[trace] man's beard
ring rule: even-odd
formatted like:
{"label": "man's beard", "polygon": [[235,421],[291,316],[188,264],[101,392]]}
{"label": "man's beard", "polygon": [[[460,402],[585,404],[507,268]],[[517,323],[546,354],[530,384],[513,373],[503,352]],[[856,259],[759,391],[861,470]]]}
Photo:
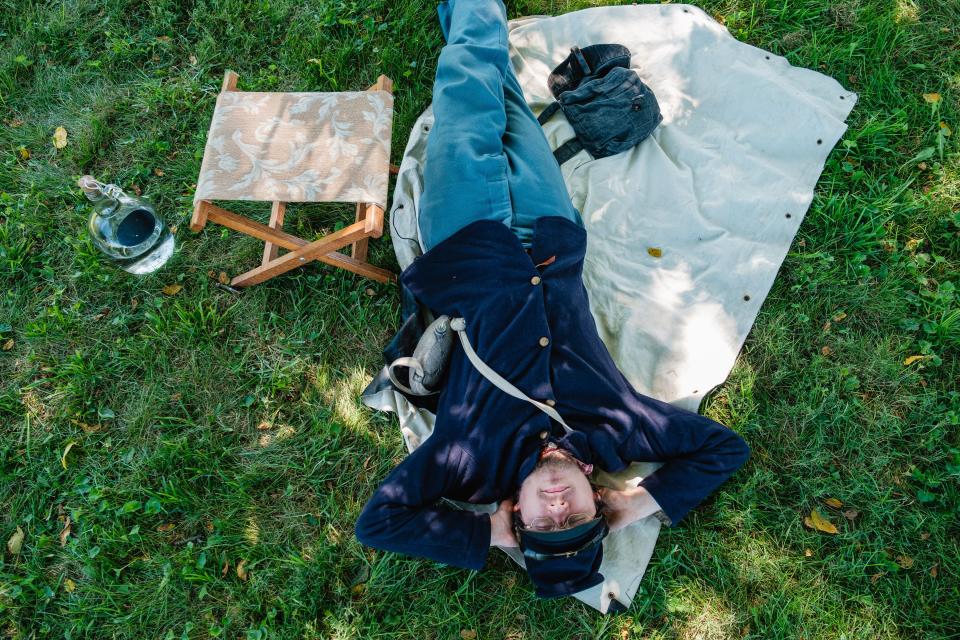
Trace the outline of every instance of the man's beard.
{"label": "man's beard", "polygon": [[580,470],[578,463],[568,453],[561,451],[556,451],[540,458],[535,466],[535,470],[539,470],[543,469],[550,470],[557,470],[570,468]]}

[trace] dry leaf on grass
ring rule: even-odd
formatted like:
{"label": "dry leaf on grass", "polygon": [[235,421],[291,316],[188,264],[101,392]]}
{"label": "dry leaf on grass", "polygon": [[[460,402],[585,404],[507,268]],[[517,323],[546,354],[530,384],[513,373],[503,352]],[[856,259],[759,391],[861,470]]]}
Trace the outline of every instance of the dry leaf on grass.
{"label": "dry leaf on grass", "polygon": [[175,525],[172,523],[164,523],[159,525],[156,530],[161,533],[168,532],[174,529]]}
{"label": "dry leaf on grass", "polygon": [[938,577],[938,573],[939,563],[935,563],[931,568],[929,571],[929,575],[934,578]]}
{"label": "dry leaf on grass", "polygon": [[247,581],[249,576],[249,572],[246,568],[247,562],[246,560],[241,560],[236,567],[236,574],[239,579],[243,581]]}
{"label": "dry leaf on grass", "polygon": [[61,126],[56,128],[53,138],[53,144],[56,149],[60,149],[64,148],[67,144],[67,140],[68,136],[66,129]]}
{"label": "dry leaf on grass", "polygon": [[854,521],[859,515],[859,511],[853,508],[849,508],[842,511],[843,515],[848,521]]}
{"label": "dry leaf on grass", "polygon": [[460,637],[464,640],[474,640],[477,636],[477,632],[471,628],[466,630],[460,630]]}
{"label": "dry leaf on grass", "polygon": [[222,271],[218,275],[217,279],[220,284],[228,285],[230,282],[230,278],[226,272]]}
{"label": "dry leaf on grass", "polygon": [[804,556],[807,557],[811,557],[813,556],[813,552],[810,548],[806,548],[804,552]]}
{"label": "dry leaf on grass", "polygon": [[933,104],[937,103],[941,101],[941,94],[934,92],[930,93],[926,93],[922,94],[923,99],[927,102]]}
{"label": "dry leaf on grass", "polygon": [[832,497],[825,500],[824,503],[828,506],[837,509],[841,508],[843,504],[839,499]]}
{"label": "dry leaf on grass", "polygon": [[67,457],[69,453],[76,444],[76,442],[69,442],[66,446],[61,457],[60,461],[63,469],[68,469]]}
{"label": "dry leaf on grass", "polygon": [[914,363],[925,359],[929,356],[917,355],[913,355],[906,358],[903,362],[903,366],[909,366]]}
{"label": "dry leaf on grass", "polygon": [[21,527],[17,526],[15,531],[7,541],[7,548],[10,553],[14,555],[19,555],[21,551],[25,535]]}
{"label": "dry leaf on grass", "polygon": [[837,534],[839,532],[835,525],[821,515],[817,509],[813,509],[810,514],[810,515],[804,518],[804,524],[809,528],[833,535]]}
{"label": "dry leaf on grass", "polygon": [[941,134],[946,137],[950,137],[952,134],[952,130],[946,122],[940,120],[939,125]]}
{"label": "dry leaf on grass", "polygon": [[72,579],[68,578],[64,580],[64,586],[65,590],[69,593],[73,593],[76,588],[76,583]]}
{"label": "dry leaf on grass", "polygon": [[827,357],[829,357],[833,353],[831,348],[829,346],[825,346],[821,348],[821,352],[822,356]]}
{"label": "dry leaf on grass", "polygon": [[662,249],[657,247],[647,247],[647,253],[651,256],[655,258],[662,258]]}
{"label": "dry leaf on grass", "polygon": [[221,573],[221,577],[226,577],[229,571],[230,565],[231,567],[229,560],[225,560]]}
{"label": "dry leaf on grass", "polygon": [[847,319],[847,313],[842,311],[833,316],[832,321],[836,323],[842,322],[846,317]]}
{"label": "dry leaf on grass", "polygon": [[60,532],[59,537],[61,547],[64,547],[71,532],[71,518],[67,515],[63,530]]}
{"label": "dry leaf on grass", "polygon": [[162,169],[158,168],[155,168],[153,174],[159,177],[164,177],[165,173]]}
{"label": "dry leaf on grass", "polygon": [[897,564],[904,569],[910,569],[914,564],[914,560],[909,556],[903,555],[899,555],[896,559]]}
{"label": "dry leaf on grass", "polygon": [[5,341],[2,346],[2,350],[4,351],[8,351],[12,350],[15,345],[15,342],[12,338]]}
{"label": "dry leaf on grass", "polygon": [[163,294],[169,296],[173,296],[179,293],[183,288],[183,286],[178,284],[172,284],[165,286],[162,290]]}
{"label": "dry leaf on grass", "polygon": [[24,146],[21,146],[17,149],[19,157],[23,160],[29,160],[31,156],[31,152]]}

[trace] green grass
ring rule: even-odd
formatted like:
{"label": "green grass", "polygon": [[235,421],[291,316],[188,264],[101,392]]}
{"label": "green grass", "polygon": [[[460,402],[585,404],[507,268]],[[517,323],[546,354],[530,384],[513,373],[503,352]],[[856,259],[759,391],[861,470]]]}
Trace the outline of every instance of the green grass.
{"label": "green grass", "polygon": [[[236,69],[246,90],[346,90],[367,87],[381,71],[396,80],[395,162],[416,116],[427,104],[441,38],[432,0],[63,1],[0,0],[0,347],[0,416],[0,540],[25,532],[19,555],[0,547],[0,633],[10,638],[460,638],[461,630],[475,630],[480,638],[960,638],[960,366],[960,276],[960,170],[955,140],[960,133],[960,4],[955,0],[724,0],[702,4],[738,38],[834,77],[861,95],[845,137],[829,158],[816,198],[732,374],[705,410],[744,434],[754,450],[747,467],[679,527],[664,533],[630,613],[608,619],[575,602],[539,602],[522,574],[498,554],[480,574],[365,549],[352,538],[352,524],[369,493],[404,453],[394,420],[361,408],[357,394],[380,365],[379,350],[399,321],[397,290],[315,264],[235,297],[214,287],[207,271],[235,273],[255,263],[261,244],[213,226],[195,237],[185,229],[207,128],[224,68]],[[85,232],[86,205],[72,182],[84,171],[146,193],[177,231],[178,254],[158,275],[136,279],[102,261]],[[298,208],[287,215],[300,235],[320,234],[349,216],[341,209]],[[510,4],[511,16],[568,11],[604,2],[519,0]],[[835,536],[811,532],[802,520],[816,507],[841,529]],[[373,262],[395,268],[389,240],[373,242]],[[833,496],[859,512],[852,522],[823,502]],[[70,143],[58,152],[51,139],[56,126],[67,128]],[[172,282],[185,287],[175,298],[160,294]],[[935,106],[922,100],[931,91],[943,96]],[[68,517],[71,533],[62,547],[59,538]],[[957,133],[944,137],[941,120]]]}

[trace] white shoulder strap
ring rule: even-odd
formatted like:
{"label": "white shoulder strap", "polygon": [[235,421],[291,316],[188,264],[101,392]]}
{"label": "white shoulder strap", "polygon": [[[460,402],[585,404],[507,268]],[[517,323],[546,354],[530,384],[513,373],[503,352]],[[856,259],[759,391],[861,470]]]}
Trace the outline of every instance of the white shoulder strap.
{"label": "white shoulder strap", "polygon": [[532,404],[563,426],[564,430],[568,433],[573,431],[554,408],[546,404],[533,399],[529,397],[492,369],[484,362],[473,349],[465,331],[466,324],[464,318],[453,318],[449,325],[458,335],[465,353],[472,364],[483,376],[496,386],[511,396],[528,402]]}

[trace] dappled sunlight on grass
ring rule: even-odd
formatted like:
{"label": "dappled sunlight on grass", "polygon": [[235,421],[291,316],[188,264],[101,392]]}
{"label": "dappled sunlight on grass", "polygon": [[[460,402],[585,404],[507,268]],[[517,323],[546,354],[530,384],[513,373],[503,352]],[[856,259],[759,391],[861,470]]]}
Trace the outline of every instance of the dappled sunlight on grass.
{"label": "dappled sunlight on grass", "polygon": [[668,612],[674,619],[674,627],[682,640],[724,640],[734,636],[737,617],[731,610],[728,602],[715,590],[697,582],[688,581],[668,591],[666,606]]}
{"label": "dappled sunlight on grass", "polygon": [[324,401],[333,412],[335,417],[351,430],[358,432],[368,432],[370,424],[369,411],[365,408],[360,400],[361,393],[366,386],[371,381],[372,377],[364,368],[357,366],[346,372],[334,374],[326,365],[319,365],[314,368],[313,380],[316,387]]}
{"label": "dappled sunlight on grass", "polygon": [[916,23],[919,19],[920,10],[915,0],[895,0],[893,16],[896,23],[900,25],[907,25]]}

